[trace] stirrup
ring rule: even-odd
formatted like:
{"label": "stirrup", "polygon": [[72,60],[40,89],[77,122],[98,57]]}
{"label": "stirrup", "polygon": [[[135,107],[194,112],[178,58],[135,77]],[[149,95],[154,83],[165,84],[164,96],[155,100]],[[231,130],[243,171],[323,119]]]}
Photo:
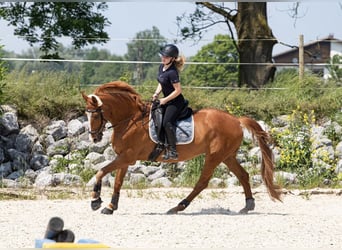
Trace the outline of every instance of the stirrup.
{"label": "stirrup", "polygon": [[178,158],[178,154],[176,150],[175,149],[171,149],[171,150],[167,148],[165,153],[163,157],[164,160],[177,160]]}

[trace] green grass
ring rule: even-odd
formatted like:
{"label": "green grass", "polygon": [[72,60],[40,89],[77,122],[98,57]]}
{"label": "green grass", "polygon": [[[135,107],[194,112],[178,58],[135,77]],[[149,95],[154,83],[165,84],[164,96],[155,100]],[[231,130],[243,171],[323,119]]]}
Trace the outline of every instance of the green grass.
{"label": "green grass", "polygon": [[[319,124],[324,117],[342,124],[342,116],[341,112],[342,102],[342,89],[338,82],[330,81],[325,82],[320,78],[307,74],[301,82],[295,72],[289,71],[277,74],[275,82],[269,84],[257,91],[246,89],[226,89],[220,90],[196,89],[190,88],[184,83],[183,91],[184,95],[189,101],[192,108],[197,109],[209,107],[225,110],[237,116],[246,115],[258,120],[263,120],[268,123],[275,117],[282,115],[291,115],[294,111],[299,110],[304,114],[309,114],[314,110],[315,118],[315,123]],[[40,126],[46,125],[52,119],[60,119],[67,120],[75,118],[84,113],[84,102],[81,96],[80,92],[92,93],[95,87],[81,87],[80,80],[77,74],[72,74],[64,72],[35,72],[30,74],[11,71],[1,83],[1,95],[0,104],[4,103],[14,105],[18,108],[19,119]],[[183,186],[192,186],[197,182],[203,163],[203,155],[190,161],[180,181]],[[342,179],[329,172],[321,173],[303,175],[303,186],[319,186],[322,180],[319,176],[333,179],[335,184]],[[135,87],[144,100],[149,100],[156,87],[156,82],[148,82]],[[328,134],[335,146],[341,139],[341,135],[332,130],[328,130]],[[214,175],[218,177],[227,174],[227,168],[218,168]],[[90,171],[84,171],[82,178],[87,180],[94,174]],[[169,171],[171,175],[178,176],[179,172],[172,173],[178,169],[171,166]],[[59,167],[64,168],[68,165],[76,162],[61,162]],[[297,145],[289,144],[287,149],[295,149]],[[291,170],[297,169],[295,165],[291,165]],[[79,158],[72,160],[78,162]],[[146,187],[142,183],[141,188]],[[277,142],[284,138],[280,137]],[[300,169],[309,169],[304,167]]]}
{"label": "green grass", "polygon": [[[342,117],[340,110],[342,103],[342,88],[335,82],[325,82],[320,78],[307,74],[303,81],[300,81],[296,73],[290,71],[286,73],[281,73],[277,75],[276,81],[265,86],[267,88],[256,91],[255,90],[241,89],[236,90],[228,89],[218,90],[198,89],[194,89],[184,84],[183,91],[186,98],[190,101],[190,105],[193,109],[197,109],[209,107],[222,109],[238,116],[247,115],[259,120],[269,121],[274,117],[285,114],[289,114],[298,107],[304,112],[314,110],[317,118],[327,117],[332,119],[341,123]],[[92,93],[95,87],[80,87],[80,80],[77,74],[73,74],[61,72],[38,72],[30,74],[18,73],[14,71],[7,75],[2,87],[2,102],[8,104],[12,104],[17,106],[19,114],[22,119],[43,121],[51,119],[70,119],[82,114],[84,110],[84,102],[80,94],[81,90],[87,93]],[[150,100],[151,96],[155,89],[156,83],[148,82],[142,85],[136,86],[137,91],[141,94],[144,100]]]}

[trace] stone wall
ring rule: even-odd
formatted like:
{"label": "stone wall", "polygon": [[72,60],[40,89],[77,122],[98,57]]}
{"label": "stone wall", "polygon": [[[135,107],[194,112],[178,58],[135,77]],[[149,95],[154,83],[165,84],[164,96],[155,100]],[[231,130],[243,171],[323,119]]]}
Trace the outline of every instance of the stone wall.
{"label": "stone wall", "polygon": [[[104,166],[115,158],[115,154],[112,149],[110,139],[112,132],[108,125],[104,133],[103,139],[100,143],[94,144],[89,141],[88,130],[88,123],[85,116],[66,122],[62,120],[53,121],[39,133],[36,128],[31,125],[20,127],[16,110],[8,106],[2,106],[3,113],[0,119],[0,183],[8,187],[15,186],[40,186],[73,185],[84,185],[81,177],[71,171],[74,167],[78,167],[79,163],[72,163],[71,159],[85,157],[80,160],[83,168],[89,167],[97,170]],[[126,179],[130,185],[141,182],[153,186],[170,186],[176,181],[168,175],[168,164],[157,164],[147,166],[138,161],[135,165],[130,166]],[[325,125],[312,127],[312,139],[316,148],[320,148],[337,160],[336,173],[342,173],[342,141],[334,148],[331,141],[324,134],[325,129],[333,124],[335,130],[341,132],[341,126],[336,123],[327,122]],[[235,185],[239,182],[235,176],[227,176],[223,178],[214,178],[210,181],[212,186],[228,185]],[[243,165],[254,164],[243,160],[255,156],[260,158],[260,151],[259,147],[254,147],[245,155],[241,153],[238,156]],[[53,169],[63,160],[69,162],[68,171],[61,173],[56,173]],[[296,175],[292,173],[278,172],[276,174],[282,176],[287,182],[296,183]],[[283,116],[275,118],[273,123],[279,128],[287,126],[286,121]],[[113,178],[110,174],[104,180],[104,185],[113,185]],[[176,168],[181,172],[186,166],[186,162],[179,162]],[[261,183],[261,177],[257,175],[252,177],[253,182]],[[259,122],[265,130],[271,129],[263,122]],[[279,153],[274,149],[275,159],[279,159]],[[87,184],[93,185],[94,177]],[[84,156],[80,155],[80,152],[89,152]],[[249,137],[247,132],[244,137]],[[326,164],[326,168],[332,167]]]}

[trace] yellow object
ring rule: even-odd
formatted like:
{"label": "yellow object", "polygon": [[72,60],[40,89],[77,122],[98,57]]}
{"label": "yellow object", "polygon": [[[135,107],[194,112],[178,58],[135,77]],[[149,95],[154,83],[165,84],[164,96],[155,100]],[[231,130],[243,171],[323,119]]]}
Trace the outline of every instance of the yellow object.
{"label": "yellow object", "polygon": [[110,248],[109,246],[99,243],[69,243],[60,242],[56,243],[43,243],[43,248],[94,248]]}

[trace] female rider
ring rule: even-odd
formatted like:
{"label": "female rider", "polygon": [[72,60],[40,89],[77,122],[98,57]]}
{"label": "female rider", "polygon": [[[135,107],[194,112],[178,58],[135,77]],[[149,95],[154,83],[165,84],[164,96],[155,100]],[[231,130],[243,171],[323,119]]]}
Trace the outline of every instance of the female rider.
{"label": "female rider", "polygon": [[164,129],[166,137],[166,151],[163,157],[164,160],[174,160],[178,159],[178,154],[176,150],[176,140],[175,127],[177,119],[181,111],[184,106],[185,101],[183,96],[181,87],[179,74],[183,67],[185,62],[185,58],[183,56],[179,56],[179,50],[175,45],[171,44],[167,44],[162,48],[160,52],[161,58],[161,64],[159,68],[157,80],[158,80],[158,85],[154,94],[152,98],[153,100],[158,99],[159,94],[162,92],[164,97],[159,99],[160,103],[164,109],[163,121],[162,125]]}

